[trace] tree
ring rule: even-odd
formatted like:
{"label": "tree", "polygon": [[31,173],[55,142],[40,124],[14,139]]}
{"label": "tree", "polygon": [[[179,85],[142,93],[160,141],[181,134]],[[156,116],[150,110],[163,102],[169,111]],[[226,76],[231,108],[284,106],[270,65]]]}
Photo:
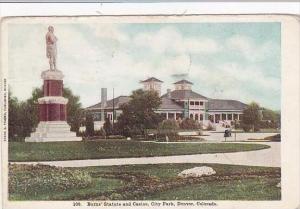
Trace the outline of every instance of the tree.
{"label": "tree", "polygon": [[10,91],[9,90],[8,97],[9,112],[8,114],[9,132],[8,132],[10,141],[11,140],[15,140],[18,135],[20,134],[19,131],[19,102],[17,98],[12,96]]}
{"label": "tree", "polygon": [[84,112],[81,106],[80,99],[80,97],[73,94],[71,90],[68,88],[64,88],[63,91],[63,96],[68,99],[67,110],[67,121],[70,125],[71,127],[71,131],[74,131],[78,133],[80,127],[83,122],[84,114]]}
{"label": "tree", "polygon": [[[19,101],[9,93],[9,138],[16,136],[23,138],[30,135],[30,133],[34,131],[34,129],[38,124],[39,120],[38,99],[39,98],[43,97],[43,92],[41,88],[35,88],[32,92],[31,97],[25,101]],[[68,98],[67,111],[67,121],[71,126],[71,130],[77,132],[82,122],[82,110],[81,105],[79,101],[79,96],[74,96],[71,90],[67,88],[63,88],[63,93],[64,97]]]}
{"label": "tree", "polygon": [[259,130],[259,125],[262,118],[262,114],[260,110],[261,109],[257,103],[253,102],[243,111],[243,114],[241,124],[244,130],[247,131],[251,130],[254,131]]}
{"label": "tree", "polygon": [[140,89],[139,90],[133,91],[131,96],[131,100],[127,103],[122,105],[120,108],[122,112],[117,121],[116,125],[121,133],[126,136],[138,135],[139,134],[144,134],[145,129],[152,129],[157,127],[160,121],[162,121],[161,117],[153,111],[158,108],[161,103],[161,100],[157,92],[153,91],[144,91]]}
{"label": "tree", "polygon": [[104,132],[105,130],[105,135],[108,136],[112,134],[112,125],[108,117],[106,119],[105,117],[105,122],[103,126]]}
{"label": "tree", "polygon": [[86,131],[85,131],[87,136],[94,136],[94,124],[93,115],[91,113],[87,113],[86,116],[85,127],[86,125]]}

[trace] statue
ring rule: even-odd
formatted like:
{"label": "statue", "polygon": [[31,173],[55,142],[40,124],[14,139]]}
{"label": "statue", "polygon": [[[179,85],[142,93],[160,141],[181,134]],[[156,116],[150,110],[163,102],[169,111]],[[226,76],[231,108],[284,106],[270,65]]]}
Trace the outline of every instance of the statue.
{"label": "statue", "polygon": [[49,60],[50,68],[50,70],[56,70],[56,64],[57,52],[56,43],[58,39],[57,38],[54,34],[54,28],[53,26],[49,26],[48,29],[48,31],[46,35],[46,55]]}

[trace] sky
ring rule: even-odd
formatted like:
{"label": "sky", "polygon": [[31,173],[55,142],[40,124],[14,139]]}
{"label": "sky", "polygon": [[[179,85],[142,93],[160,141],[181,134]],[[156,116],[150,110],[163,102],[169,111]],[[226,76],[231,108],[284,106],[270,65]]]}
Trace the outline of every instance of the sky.
{"label": "sky", "polygon": [[[108,89],[108,97],[112,99],[112,88],[114,88],[115,96],[128,95],[134,90],[142,87],[140,81],[153,76],[163,81],[161,93],[165,93],[167,88],[174,89],[173,83],[181,79],[186,79],[194,83],[193,90],[209,98],[228,99],[234,99],[246,103],[254,101],[265,107],[280,111],[281,85],[281,45],[280,23],[273,22],[229,23],[93,23],[86,23],[65,23],[53,24],[58,41],[57,67],[65,74],[64,85],[72,90],[74,94],[79,96],[83,107],[89,106],[99,102],[101,89],[104,87]],[[20,100],[25,100],[29,98],[33,89],[42,86],[40,75],[42,71],[49,69],[49,65],[46,55],[45,35],[49,26],[45,24],[20,24],[10,23],[8,27],[8,61],[9,83],[13,96],[15,96]]]}

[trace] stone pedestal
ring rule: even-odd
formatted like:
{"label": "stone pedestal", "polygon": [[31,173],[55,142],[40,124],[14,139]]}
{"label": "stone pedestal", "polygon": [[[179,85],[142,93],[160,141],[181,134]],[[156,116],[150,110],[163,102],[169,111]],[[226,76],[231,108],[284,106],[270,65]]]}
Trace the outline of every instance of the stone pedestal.
{"label": "stone pedestal", "polygon": [[48,71],[43,71],[41,77],[44,81],[43,88],[43,93],[44,97],[38,99],[39,107],[39,124],[34,133],[31,133],[30,137],[25,138],[25,142],[40,142],[63,141],[80,141],[83,139],[80,137],[76,137],[76,133],[70,131],[70,126],[66,123],[67,117],[67,113],[66,109],[67,107],[68,99],[63,97],[63,75],[61,71],[57,70],[46,70]]}

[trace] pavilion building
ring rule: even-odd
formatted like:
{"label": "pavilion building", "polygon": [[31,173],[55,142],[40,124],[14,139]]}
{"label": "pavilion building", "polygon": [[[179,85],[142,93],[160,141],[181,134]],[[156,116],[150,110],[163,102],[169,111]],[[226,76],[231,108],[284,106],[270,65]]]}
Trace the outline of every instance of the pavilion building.
{"label": "pavilion building", "polygon": [[[147,91],[149,90],[156,91],[161,98],[162,103],[155,112],[159,113],[166,119],[171,119],[180,120],[186,118],[191,118],[203,123],[205,125],[210,124],[231,124],[231,122],[236,120],[238,121],[241,119],[243,111],[248,105],[236,100],[212,99],[204,96],[192,90],[193,83],[187,80],[181,80],[174,83],[174,90],[168,89],[165,94],[161,95],[161,85],[164,82],[156,78],[152,77],[139,82],[143,85],[143,89]],[[101,98],[103,102],[101,102],[85,109],[93,113],[95,122],[95,128],[98,129],[104,124],[105,118],[109,118],[112,122],[113,118],[116,121],[118,117],[122,112],[119,107],[130,100],[130,96],[119,96],[113,99],[107,101],[107,99],[102,96]],[[106,88],[103,88],[101,92],[106,98]]]}

